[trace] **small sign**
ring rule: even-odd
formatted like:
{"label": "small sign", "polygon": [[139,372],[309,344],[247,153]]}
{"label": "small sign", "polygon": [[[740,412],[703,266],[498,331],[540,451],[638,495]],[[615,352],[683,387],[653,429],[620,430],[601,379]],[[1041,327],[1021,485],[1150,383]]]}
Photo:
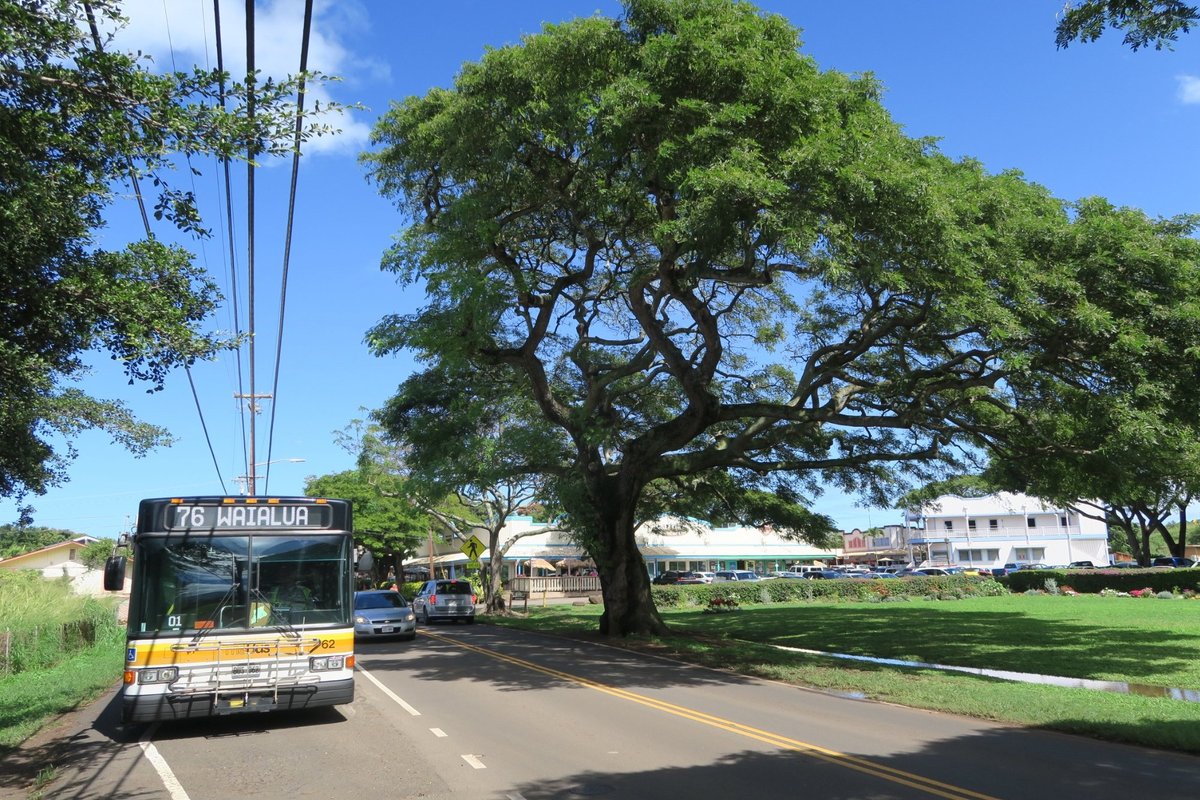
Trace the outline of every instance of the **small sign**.
{"label": "small sign", "polygon": [[477,560],[470,560],[464,565],[468,569],[474,569],[478,570],[481,569],[481,563]]}
{"label": "small sign", "polygon": [[460,549],[463,553],[467,555],[470,561],[477,562],[481,553],[484,551],[485,547],[479,538],[473,535],[464,542]]}

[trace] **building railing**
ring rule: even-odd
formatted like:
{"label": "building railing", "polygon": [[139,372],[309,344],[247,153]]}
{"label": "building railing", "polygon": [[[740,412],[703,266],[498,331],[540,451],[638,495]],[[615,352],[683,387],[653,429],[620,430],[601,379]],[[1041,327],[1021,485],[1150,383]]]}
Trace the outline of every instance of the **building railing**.
{"label": "building railing", "polygon": [[943,542],[947,539],[956,542],[979,539],[1000,538],[1039,538],[1068,536],[1072,538],[1107,538],[1104,532],[1083,533],[1077,525],[1068,526],[1041,526],[1037,527],[1013,526],[994,528],[983,527],[969,531],[961,529],[948,530],[942,529],[937,530],[931,529],[924,532],[914,531],[909,535],[909,544],[922,544]]}

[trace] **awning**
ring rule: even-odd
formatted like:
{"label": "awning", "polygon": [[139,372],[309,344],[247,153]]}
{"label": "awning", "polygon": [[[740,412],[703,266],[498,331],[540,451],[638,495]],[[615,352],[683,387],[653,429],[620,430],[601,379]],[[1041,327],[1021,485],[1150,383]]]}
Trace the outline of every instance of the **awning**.
{"label": "awning", "polygon": [[526,560],[526,562],[530,569],[537,569],[556,570],[557,568],[549,562],[540,558],[534,558]]}

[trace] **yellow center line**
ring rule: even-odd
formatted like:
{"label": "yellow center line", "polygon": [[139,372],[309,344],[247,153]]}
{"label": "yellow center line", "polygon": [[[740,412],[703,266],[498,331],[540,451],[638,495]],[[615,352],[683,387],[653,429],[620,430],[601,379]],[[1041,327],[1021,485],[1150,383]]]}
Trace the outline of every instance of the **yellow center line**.
{"label": "yellow center line", "polygon": [[850,769],[951,800],[998,800],[991,796],[904,771],[899,769],[746,725],[599,682],[445,636],[424,631],[429,638],[486,656],[674,715],[784,749],[799,753],[824,762]]}

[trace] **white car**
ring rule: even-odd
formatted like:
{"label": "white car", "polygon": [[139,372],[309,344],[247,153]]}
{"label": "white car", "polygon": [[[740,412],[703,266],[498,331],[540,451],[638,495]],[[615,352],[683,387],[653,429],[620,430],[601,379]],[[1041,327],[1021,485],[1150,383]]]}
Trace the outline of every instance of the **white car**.
{"label": "white car", "polygon": [[694,571],[693,575],[700,577],[705,584],[710,584],[714,582],[715,578],[715,574],[712,572],[698,571]]}
{"label": "white car", "polygon": [[414,612],[419,620],[427,626],[437,619],[450,620],[463,620],[469,624],[474,622],[477,597],[469,582],[463,579],[439,579],[426,582],[412,599],[411,604]]}
{"label": "white car", "polygon": [[714,582],[733,581],[758,581],[762,579],[753,571],[737,570],[731,571],[719,571],[714,574]]}

